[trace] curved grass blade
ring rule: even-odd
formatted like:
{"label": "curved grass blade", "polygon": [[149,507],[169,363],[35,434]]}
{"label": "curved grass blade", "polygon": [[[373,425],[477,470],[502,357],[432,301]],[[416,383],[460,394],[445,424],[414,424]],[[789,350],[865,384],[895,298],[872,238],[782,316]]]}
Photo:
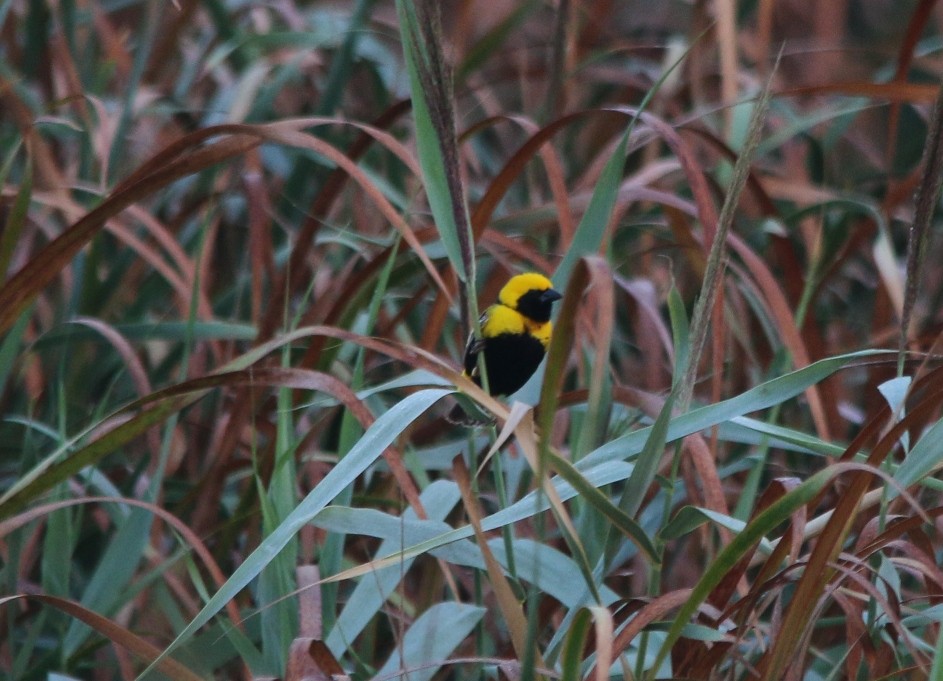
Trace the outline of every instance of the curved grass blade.
{"label": "curved grass blade", "polygon": [[861,468],[859,464],[838,463],[820,471],[773,503],[753,519],[715,558],[692,590],[690,596],[679,610],[658,653],[656,661],[649,669],[659,669],[682,634],[683,629],[690,621],[700,606],[734,566],[756,545],[764,539],[768,533],[789,519],[794,512],[811,501],[838,475],[848,470]]}
{"label": "curved grass blade", "polygon": [[[350,594],[333,627],[326,638],[326,645],[336,657],[342,655],[346,648],[366,627],[375,614],[379,612],[403,576],[410,568],[413,562],[406,560],[395,570],[379,571],[362,579]],[[421,499],[424,507],[428,509],[431,521],[443,521],[459,500],[460,494],[453,482],[441,480],[433,483],[422,492]],[[377,550],[376,555],[383,556],[402,549],[403,522],[419,522],[414,509],[407,509],[404,513],[395,534],[388,535]],[[342,530],[344,534],[358,534],[374,522],[368,523],[365,518],[357,523],[357,517],[360,512],[372,509],[347,509],[354,522]],[[315,521],[315,525],[325,526]]]}
{"label": "curved grass blade", "polygon": [[[878,356],[894,356],[894,351],[873,350],[847,354],[819,361],[801,369],[767,382],[740,395],[717,404],[701,408],[675,418],[669,426],[666,441],[670,442],[722,423],[728,420],[781,403],[803,392],[810,386],[853,362]],[[651,426],[613,440],[578,462],[574,467],[589,484],[596,488],[629,478],[634,467],[622,460],[636,456],[642,449],[650,436]],[[538,503],[534,502],[537,492],[531,492],[510,506],[482,519],[483,531],[492,531],[529,518],[551,507],[545,498]],[[474,533],[468,525],[442,534],[437,537],[412,545],[400,553],[384,559],[390,563],[434,550],[450,543],[471,537]],[[560,476],[553,480],[561,500],[565,501],[577,495],[577,490]],[[352,568],[331,578],[338,580],[348,579],[365,573],[358,568]],[[382,560],[371,564],[370,569],[377,569],[385,564]]]}
{"label": "curved grass blade", "polygon": [[[672,420],[669,426],[666,441],[670,442],[741,416],[765,409],[793,398],[837,371],[857,361],[871,358],[892,356],[894,352],[885,350],[865,350],[824,359],[766,382],[741,394],[718,403],[693,410]],[[640,452],[648,438],[651,426],[627,434],[613,440],[586,456],[576,466],[582,471],[606,461],[628,458]]]}
{"label": "curved grass blade", "polygon": [[22,594],[0,598],[0,606],[13,602],[23,598],[40,601],[54,607],[93,628],[111,642],[127,649],[144,660],[152,661],[152,665],[172,679],[179,681],[200,681],[203,677],[180,663],[159,653],[159,648],[116,623],[70,600],[53,596],[34,594]]}
{"label": "curved grass blade", "polygon": [[307,523],[371,465],[415,419],[451,391],[440,389],[421,390],[408,396],[379,417],[350,451],[268,536],[259,545],[236,570],[223,586],[210,599],[151,667],[189,639],[259,574],[297,533]]}
{"label": "curved grass blade", "polygon": [[471,632],[486,612],[486,608],[455,602],[442,602],[434,605],[424,612],[412,625],[404,637],[402,643],[373,678],[377,680],[399,678],[403,669],[407,672],[406,677],[412,681],[429,681],[442,667],[448,658]]}

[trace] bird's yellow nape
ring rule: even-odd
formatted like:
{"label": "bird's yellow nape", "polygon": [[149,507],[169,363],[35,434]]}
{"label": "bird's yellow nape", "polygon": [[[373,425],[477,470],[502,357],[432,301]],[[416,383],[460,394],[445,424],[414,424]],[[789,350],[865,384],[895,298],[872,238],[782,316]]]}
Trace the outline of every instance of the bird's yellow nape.
{"label": "bird's yellow nape", "polygon": [[540,291],[545,291],[553,287],[552,281],[542,274],[532,272],[516,275],[513,277],[504,285],[499,294],[499,302],[503,305],[515,309],[520,298],[528,292],[533,290]]}

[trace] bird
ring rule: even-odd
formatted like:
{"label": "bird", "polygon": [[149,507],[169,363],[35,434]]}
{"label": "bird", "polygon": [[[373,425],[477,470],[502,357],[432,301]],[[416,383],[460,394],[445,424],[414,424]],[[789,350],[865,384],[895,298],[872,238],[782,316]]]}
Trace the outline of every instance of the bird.
{"label": "bird", "polygon": [[[482,385],[478,362],[479,356],[483,354],[489,394],[497,396],[507,396],[519,390],[535,372],[543,358],[550,341],[552,330],[551,314],[553,303],[563,296],[553,288],[551,280],[540,273],[529,272],[512,276],[500,291],[497,302],[488,307],[480,317],[481,338],[469,337],[464,354],[464,374],[478,386]],[[447,417],[448,421],[461,425],[475,425],[481,422],[467,414],[460,404],[456,404]]]}

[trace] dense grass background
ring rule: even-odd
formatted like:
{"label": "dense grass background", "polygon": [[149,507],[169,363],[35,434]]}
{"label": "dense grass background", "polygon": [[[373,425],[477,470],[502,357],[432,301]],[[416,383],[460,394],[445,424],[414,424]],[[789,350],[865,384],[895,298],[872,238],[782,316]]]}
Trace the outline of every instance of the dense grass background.
{"label": "dense grass background", "polygon": [[[344,673],[358,679],[435,678],[943,679],[940,372],[933,353],[943,324],[938,204],[943,157],[937,99],[943,63],[943,11],[934,1],[452,2],[355,2],[0,0],[0,275],[0,669],[7,678],[288,678]],[[537,412],[492,401],[454,372],[471,324],[511,273],[545,271],[565,293],[546,369],[518,397]],[[496,427],[464,431],[443,421],[455,385],[498,419]]]}

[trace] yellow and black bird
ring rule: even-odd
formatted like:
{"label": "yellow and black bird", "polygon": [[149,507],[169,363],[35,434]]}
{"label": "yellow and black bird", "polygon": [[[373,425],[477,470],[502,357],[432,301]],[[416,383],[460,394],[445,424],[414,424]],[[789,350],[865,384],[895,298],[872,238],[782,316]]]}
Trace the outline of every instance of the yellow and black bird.
{"label": "yellow and black bird", "polygon": [[[478,365],[478,357],[482,352],[487,375],[487,384],[490,395],[507,396],[519,390],[534,373],[542,360],[549,344],[552,330],[551,315],[552,303],[561,298],[561,294],[553,289],[552,282],[542,274],[530,272],[513,276],[499,292],[498,302],[488,307],[480,318],[482,338],[470,337],[464,353],[464,374],[480,386],[482,382]],[[479,423],[465,412],[460,405],[456,405],[447,417],[453,423],[467,425]]]}

